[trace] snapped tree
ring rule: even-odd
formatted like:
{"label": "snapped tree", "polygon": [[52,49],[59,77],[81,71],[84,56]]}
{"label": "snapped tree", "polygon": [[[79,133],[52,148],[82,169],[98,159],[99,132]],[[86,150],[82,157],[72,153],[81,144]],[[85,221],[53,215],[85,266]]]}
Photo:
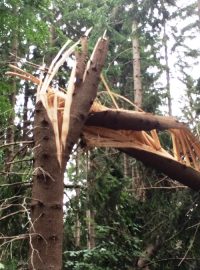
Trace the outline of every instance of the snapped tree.
{"label": "snapped tree", "polygon": [[[89,61],[87,63],[87,34],[70,48],[65,44],[52,62],[43,81],[12,65],[13,71],[7,74],[20,77],[38,84],[35,112],[34,133],[34,170],[31,209],[30,248],[29,269],[62,269],[63,217],[63,204],[64,176],[66,165],[73,147],[81,136],[85,144],[91,147],[114,147],[135,157],[147,164],[162,171],[174,179],[196,190],[200,190],[200,175],[199,170],[200,146],[198,142],[185,125],[170,117],[156,116],[142,112],[134,112],[121,109],[113,109],[107,108],[95,101],[101,71],[105,61],[108,48],[108,41],[106,37],[102,37],[97,42]],[[73,52],[76,57],[68,84],[68,93],[55,89],[50,85],[59,68]],[[172,138],[173,152],[169,153],[162,147],[156,130],[168,130]]]}

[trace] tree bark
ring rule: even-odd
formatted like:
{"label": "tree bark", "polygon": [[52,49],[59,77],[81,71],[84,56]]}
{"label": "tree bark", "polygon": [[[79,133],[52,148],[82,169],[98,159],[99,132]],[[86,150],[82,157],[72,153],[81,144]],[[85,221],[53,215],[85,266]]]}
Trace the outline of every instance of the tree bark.
{"label": "tree bark", "polygon": [[89,249],[93,249],[95,246],[95,232],[94,221],[95,215],[93,210],[88,209],[86,212],[87,228],[87,234],[88,232],[87,241],[87,248]]}
{"label": "tree bark", "polygon": [[27,141],[28,139],[28,135],[27,135],[29,123],[28,122],[28,107],[29,91],[29,86],[27,82],[25,82],[24,92],[24,96],[23,113],[23,131],[22,129],[23,136],[22,134],[23,141]]}
{"label": "tree bark", "polygon": [[164,34],[163,39],[165,55],[164,58],[165,56],[165,61],[166,77],[166,85],[167,93],[168,109],[168,113],[170,117],[172,114],[172,101],[170,87],[170,70],[169,65],[168,54],[167,37],[168,39],[166,32],[166,26],[164,23]]}
{"label": "tree bark", "polygon": [[90,199],[90,194],[92,187],[93,181],[94,183],[93,175],[93,171],[95,170],[92,165],[91,154],[89,150],[87,153],[87,207],[86,214],[87,232],[87,248],[89,249],[93,249],[95,246],[95,228],[94,223],[95,215],[94,211],[91,206]]}
{"label": "tree bark", "polygon": [[[171,117],[172,113],[172,101],[170,88],[170,72],[168,56],[168,46],[167,42],[168,38],[166,31],[166,20],[167,19],[163,18],[163,32],[164,30],[163,37],[164,54],[165,62],[166,80],[167,99],[168,107],[168,113]],[[163,14],[166,9],[165,8],[164,1],[162,0],[161,0],[161,4],[163,12]],[[163,16],[164,18],[164,15]]]}
{"label": "tree bark", "polygon": [[[76,204],[77,209],[75,225],[75,234],[74,232],[75,240],[75,247],[80,248],[80,244],[81,228],[81,224],[79,216],[79,208],[80,192],[80,188],[76,188],[75,193],[76,191]],[[76,181],[78,181],[79,177],[79,149],[77,149],[76,156]]]}
{"label": "tree bark", "polygon": [[[75,225],[75,247],[80,248],[80,244],[81,230],[81,223],[79,218],[79,214],[77,210]],[[77,201],[79,201],[80,193],[80,188],[77,188],[76,191],[76,197]],[[78,209],[78,206],[77,207]]]}
{"label": "tree bark", "polygon": [[138,34],[137,35],[138,26],[136,21],[133,21],[132,26],[132,31],[133,37],[132,41],[133,55],[133,65],[134,91],[134,104],[137,106],[136,109],[137,110],[142,107],[142,95],[143,97],[142,91],[141,72],[140,52],[140,48]]}
{"label": "tree bark", "polygon": [[138,131],[142,130],[147,131],[155,129],[162,131],[163,130],[174,128],[184,128],[185,124],[178,122],[175,118],[155,115],[147,113],[129,112],[127,111],[109,110],[98,112],[91,112],[88,117],[85,124],[87,126],[94,126],[108,128],[116,130],[133,130]]}
{"label": "tree bark", "polygon": [[156,154],[139,149],[118,149],[123,152],[124,152],[133,157],[141,161],[146,165],[154,168],[164,173],[170,177],[170,178],[178,181],[184,185],[185,185],[196,191],[200,191],[200,173],[194,169],[169,158],[157,155]]}
{"label": "tree bark", "polygon": [[80,81],[76,85],[71,106],[70,115],[69,131],[66,141],[66,146],[65,150],[62,154],[62,163],[58,162],[58,158],[54,131],[51,120],[49,119],[48,114],[41,100],[37,102],[35,111],[34,134],[35,147],[34,148],[34,170],[31,209],[30,245],[30,250],[29,269],[42,270],[58,270],[62,269],[62,253],[63,231],[63,198],[64,186],[63,182],[66,165],[73,147],[79,138],[83,126],[89,112],[89,110],[96,96],[99,78],[106,57],[108,46],[108,40],[102,37],[97,44],[94,50],[92,58],[89,63],[85,76],[84,81]]}
{"label": "tree bark", "polygon": [[64,172],[62,168],[61,168],[57,159],[57,154],[55,141],[55,137],[52,124],[41,101],[36,104],[35,112],[34,133],[35,148],[34,146],[34,170],[31,209],[31,219],[30,242],[30,252],[29,269],[44,269],[42,270],[54,269],[58,270],[62,269],[62,251],[63,229],[63,184]]}
{"label": "tree bark", "polygon": [[[11,80],[10,84],[11,84],[10,88],[11,88],[9,96],[8,96],[11,107],[11,110],[8,119],[8,127],[6,133],[6,142],[7,144],[11,143],[11,145],[14,141],[15,126],[14,122],[15,118],[15,111],[16,93],[17,89],[16,84],[16,80],[15,78]],[[11,52],[12,54],[10,58],[10,62],[14,64],[16,63],[17,59],[18,44],[18,40],[17,31],[13,33],[13,38],[11,46]],[[6,157],[6,162],[5,171],[10,171],[12,166],[9,162],[12,161],[14,154],[14,144],[7,148]],[[17,13],[17,7],[15,7],[14,10],[14,15],[18,14]]]}
{"label": "tree bark", "polygon": [[89,60],[90,64],[89,68],[87,69],[86,76],[83,83],[81,75],[77,76],[75,84],[76,86],[74,91],[70,114],[69,130],[68,135],[66,141],[66,149],[65,154],[68,158],[74,145],[77,141],[80,136],[83,127],[88,116],[89,111],[93,103],[96,96],[97,90],[98,85],[100,80],[100,75],[105,59],[107,53],[108,45],[108,40],[103,38],[102,38],[98,44],[97,48],[96,48],[94,56],[92,60]]}

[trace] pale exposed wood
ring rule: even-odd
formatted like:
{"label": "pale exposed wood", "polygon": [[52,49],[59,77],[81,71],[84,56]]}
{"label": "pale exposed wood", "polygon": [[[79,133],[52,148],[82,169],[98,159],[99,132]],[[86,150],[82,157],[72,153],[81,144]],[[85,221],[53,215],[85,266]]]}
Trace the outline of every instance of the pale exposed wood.
{"label": "pale exposed wood", "polygon": [[[151,137],[149,135],[144,133],[143,131],[142,133],[131,131],[127,131],[123,130],[117,131],[110,129],[94,127],[96,128],[86,127],[84,127],[84,138],[89,146],[94,146],[92,147],[99,146],[106,147],[127,148],[125,147],[131,148],[148,149],[148,150],[170,158],[174,159],[172,155],[171,155],[166,151],[162,148],[158,151],[154,146],[155,142],[153,145],[147,138]],[[148,137],[144,136],[148,135]],[[151,140],[153,141],[152,137]]]}
{"label": "pale exposed wood", "polygon": [[200,160],[200,145],[196,138],[192,136],[192,135],[187,129],[186,133],[187,137],[191,143],[191,145],[194,149],[195,152],[198,157],[198,160]]}
{"label": "pale exposed wood", "polygon": [[[53,89],[48,86],[52,77],[59,68],[58,57],[55,58],[45,81],[39,88],[38,96],[47,111],[47,113],[53,127],[57,152],[57,157],[62,168],[62,159],[65,149],[69,152],[74,143],[78,138],[83,127],[83,138],[88,146],[95,147],[114,147],[123,150],[128,149],[141,160],[153,165],[155,167],[161,167],[162,171],[171,176],[175,175],[175,179],[181,182],[178,173],[165,167],[172,162],[173,169],[177,168],[180,175],[185,176],[180,168],[185,168],[189,178],[190,172],[193,183],[188,185],[196,189],[199,187],[197,170],[200,168],[200,145],[198,141],[184,124],[171,117],[157,116],[148,113],[136,111],[131,111],[120,109],[114,99],[115,94],[110,94],[111,98],[117,109],[111,109],[104,106],[97,102],[93,102],[96,96],[93,88],[97,86],[107,49],[107,39],[101,38],[97,43],[91,57],[86,66],[85,64],[86,50],[86,40],[82,38],[81,43],[84,49],[84,54],[78,53],[77,63],[75,62],[68,85],[68,92],[66,93]],[[171,134],[173,146],[173,155],[167,152],[161,145],[157,130],[169,130],[169,134]],[[37,85],[41,85],[41,80],[15,66],[10,66],[14,71],[6,73],[11,76],[17,76],[25,80],[31,81]],[[75,49],[74,45],[67,50],[67,55]],[[194,167],[197,171],[190,170],[189,167]],[[163,161],[163,164],[156,163],[156,161]],[[77,131],[72,127],[78,126]],[[98,52],[103,51],[103,55]],[[150,159],[152,154],[153,160]],[[187,183],[186,179],[183,183]],[[90,114],[87,113],[90,109]],[[141,155],[144,154],[144,159]],[[90,92],[88,95],[88,88]],[[109,88],[108,92],[111,92]]]}
{"label": "pale exposed wood", "polygon": [[[28,77],[31,77],[29,78],[33,80],[34,83],[34,81],[38,81],[38,79],[36,77],[29,73],[25,71],[14,65],[11,64],[8,66],[15,70],[24,75]],[[7,72],[6,74],[8,74]]]}
{"label": "pale exposed wood", "polygon": [[157,147],[157,144],[155,140],[147,133],[143,131],[142,130],[142,135],[146,138],[150,145],[157,150],[158,150],[162,147]]}
{"label": "pale exposed wood", "polygon": [[109,87],[102,73],[100,77],[102,82],[108,93],[111,98],[112,101],[115,106],[116,109],[119,109],[117,102],[116,102],[113,94],[112,93],[112,92]]}
{"label": "pale exposed wood", "polygon": [[177,145],[176,140],[175,134],[172,132],[171,133],[172,140],[173,146],[173,151],[175,159],[179,161],[180,159],[180,157]]}
{"label": "pale exposed wood", "polygon": [[182,134],[181,130],[177,131],[179,132],[179,140],[182,147],[183,153],[183,161],[185,161],[186,165],[189,166],[190,166],[190,162],[188,157],[187,150],[185,144],[184,138],[184,134]]}
{"label": "pale exposed wood", "polygon": [[62,47],[57,54],[51,63],[49,67],[49,71],[48,69],[49,76],[53,70],[53,68],[59,59],[59,58],[66,48],[70,43],[70,40],[68,40]]}
{"label": "pale exposed wood", "polygon": [[[153,153],[164,156],[168,158],[177,160],[179,162],[188,166],[192,166],[196,169],[199,168],[196,161],[199,157],[197,155],[195,159],[195,153],[190,146],[186,134],[185,129],[181,130],[171,130],[171,134],[173,143],[173,147],[174,157],[165,150],[160,144],[160,148],[157,148],[157,143],[150,135],[143,131],[141,132],[121,130],[114,130],[105,128],[93,127],[84,127],[84,137],[88,145],[93,147],[97,146],[102,147],[130,148],[145,149]],[[179,153],[180,153],[184,156],[182,158]],[[156,140],[160,139],[157,136]]]}
{"label": "pale exposed wood", "polygon": [[76,65],[76,61],[75,61],[71,74],[68,86],[68,90],[67,94],[65,98],[65,103],[64,107],[63,118],[61,132],[61,146],[64,150],[65,149],[66,143],[66,139],[68,134],[69,128],[70,112],[72,101],[73,94],[75,86],[74,83],[75,79]]}
{"label": "pale exposed wood", "polygon": [[151,130],[150,132],[153,139],[155,143],[156,148],[158,151],[161,147],[160,141],[156,130],[154,129],[155,130]]}
{"label": "pale exposed wood", "polygon": [[[41,86],[40,92],[41,94],[47,91],[48,88],[50,83],[58,71],[59,69],[70,55],[73,53],[76,47],[80,42],[81,41],[79,41],[74,44],[67,50],[64,52],[63,53],[61,59],[57,61],[57,63],[53,65],[52,69],[50,74],[47,73],[47,74],[42,85]],[[64,48],[61,48],[61,52],[63,49]],[[60,54],[60,52],[57,53]],[[56,58],[57,60],[57,57]]]}
{"label": "pale exposed wood", "polygon": [[186,134],[184,134],[185,139],[186,147],[187,148],[189,153],[187,153],[191,156],[188,156],[192,159],[193,167],[197,170],[199,170],[200,168],[198,164],[197,165],[197,161],[195,155],[195,154],[190,145]]}
{"label": "pale exposed wood", "polygon": [[[143,112],[143,110],[141,109],[135,104],[128,99],[121,95],[113,92],[111,90],[112,95],[117,98],[125,101],[132,106],[132,107],[137,109],[137,111]],[[98,93],[99,97],[101,94],[108,94],[108,92],[106,91],[102,91]]]}

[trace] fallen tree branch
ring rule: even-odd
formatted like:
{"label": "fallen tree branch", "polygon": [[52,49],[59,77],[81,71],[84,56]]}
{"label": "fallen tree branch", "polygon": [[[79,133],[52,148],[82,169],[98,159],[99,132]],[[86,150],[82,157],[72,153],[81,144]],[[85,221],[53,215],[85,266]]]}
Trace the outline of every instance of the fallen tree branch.
{"label": "fallen tree branch", "polygon": [[89,115],[85,124],[87,126],[94,126],[108,128],[116,130],[129,130],[140,131],[142,130],[147,131],[155,129],[160,130],[171,129],[175,129],[186,128],[185,124],[178,122],[175,118],[155,115],[149,113],[137,112],[122,110],[114,110],[107,109],[97,112],[91,112]]}
{"label": "fallen tree branch", "polygon": [[13,145],[24,144],[31,144],[34,142],[32,141],[23,141],[19,142],[16,142],[8,143],[1,145],[0,144],[0,148],[8,147]]}
{"label": "fallen tree branch", "polygon": [[175,160],[163,156],[157,155],[151,152],[148,152],[144,150],[140,149],[132,149],[128,148],[130,149],[118,149],[121,151],[141,161],[146,165],[155,168],[169,176],[170,178],[178,181],[184,185],[185,185],[196,191],[200,191],[200,172],[197,171],[191,167],[189,167]]}
{"label": "fallen tree branch", "polygon": [[135,192],[137,190],[145,190],[160,189],[158,190],[162,189],[160,190],[165,189],[165,190],[168,189],[180,189],[178,188],[188,189],[188,186],[182,185],[178,186],[168,187],[161,187],[163,186],[157,187],[152,186],[154,187],[143,187],[139,188],[135,189],[137,188],[133,189],[127,189],[128,192]]}
{"label": "fallen tree branch", "polygon": [[31,182],[27,181],[25,182],[19,182],[4,184],[0,185],[0,188],[4,187],[13,186],[23,185],[26,186],[31,186]]}

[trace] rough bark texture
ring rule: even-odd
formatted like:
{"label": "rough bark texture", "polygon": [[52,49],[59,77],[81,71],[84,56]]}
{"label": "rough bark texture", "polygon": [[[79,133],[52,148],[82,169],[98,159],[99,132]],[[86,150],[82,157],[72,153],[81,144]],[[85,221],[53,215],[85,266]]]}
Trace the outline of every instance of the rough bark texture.
{"label": "rough bark texture", "polygon": [[[34,152],[34,157],[35,161],[34,168],[33,184],[31,208],[30,250],[29,269],[44,270],[58,270],[62,269],[62,252],[63,230],[63,196],[64,186],[63,182],[65,167],[70,155],[73,145],[77,142],[90,108],[96,96],[99,78],[107,54],[108,42],[106,39],[101,39],[94,51],[93,57],[88,68],[84,81],[76,85],[73,97],[70,113],[70,120],[68,136],[66,142],[66,148],[64,153],[62,153],[62,169],[58,161],[55,136],[51,121],[48,117],[47,112],[41,101],[36,104],[34,130],[34,139],[35,143]],[[79,75],[80,77],[80,68],[79,70]]]}
{"label": "rough bark texture", "polygon": [[45,109],[40,101],[36,105],[35,113],[34,134],[35,147],[34,148],[34,160],[35,158],[34,169],[33,184],[31,208],[31,225],[30,252],[29,269],[45,270],[54,269],[58,270],[62,268],[62,251],[63,229],[63,172],[60,167],[57,158],[54,132],[52,126]]}
{"label": "rough bark texture", "polygon": [[142,131],[141,130],[147,131],[155,129],[162,131],[161,130],[176,128],[184,128],[185,124],[179,122],[173,118],[166,117],[162,116],[156,116],[151,114],[134,112],[132,113],[124,111],[125,112],[107,110],[107,111],[98,112],[94,112],[90,113],[86,122],[86,126],[95,126],[109,128],[116,130],[121,130],[119,129],[128,130]]}
{"label": "rough bark texture", "polygon": [[[134,91],[134,103],[136,106],[135,110],[138,111],[141,107],[142,109],[143,95],[142,85],[141,70],[141,66],[140,49],[140,45],[138,33],[138,23],[135,19],[132,24],[132,29],[133,37],[132,41],[133,57],[133,71]],[[135,185],[139,188],[144,186],[144,181],[142,178],[141,174],[138,169],[137,164],[134,164],[132,169],[134,170],[134,174],[130,177],[132,177],[132,186],[136,186]],[[145,191],[141,189],[136,189],[135,196],[138,200],[143,201],[145,200]]]}
{"label": "rough bark texture", "polygon": [[[80,244],[81,230],[81,224],[79,214],[79,208],[80,192],[80,188],[77,188],[75,189],[76,195],[75,199],[76,197],[77,211],[76,215],[75,230],[75,234],[74,232],[75,240],[75,247],[80,248]],[[76,180],[80,179],[79,178],[79,158],[80,152],[79,154],[79,149],[77,149],[76,158]]]}
{"label": "rough bark texture", "polygon": [[[164,55],[165,61],[166,81],[166,85],[167,97],[168,109],[168,113],[171,117],[172,113],[172,101],[170,88],[170,70],[169,66],[168,51],[168,46],[167,42],[168,38],[166,30],[166,22],[164,18],[163,24],[163,28],[164,32],[163,37]],[[163,12],[163,14],[166,10],[165,7],[165,4],[163,0],[161,2],[161,4]]]}
{"label": "rough bark texture", "polygon": [[108,40],[102,38],[99,42],[96,48],[94,56],[92,60],[88,60],[90,61],[89,69],[88,67],[84,81],[84,83],[80,81],[77,88],[75,88],[73,99],[71,107],[70,116],[69,130],[66,142],[66,146],[67,145],[65,153],[67,157],[71,152],[73,146],[77,141],[81,133],[84,124],[87,118],[89,111],[90,107],[91,107],[96,96],[101,71],[105,61],[107,53],[108,45]]}
{"label": "rough bark texture", "polygon": [[93,176],[94,167],[92,162],[91,153],[89,150],[87,153],[87,191],[88,189],[87,196],[87,207],[86,214],[87,232],[87,248],[89,249],[93,249],[95,246],[95,223],[94,225],[95,219],[95,213],[90,202],[90,193],[92,189],[92,185],[94,184],[94,180],[95,180]]}
{"label": "rough bark texture", "polygon": [[192,168],[182,164],[174,160],[164,157],[145,151],[137,149],[119,149],[119,150],[124,152],[133,157],[141,161],[146,165],[150,166],[166,174],[167,175],[172,179],[176,180],[185,185],[196,191],[200,191],[200,172],[197,171]]}

